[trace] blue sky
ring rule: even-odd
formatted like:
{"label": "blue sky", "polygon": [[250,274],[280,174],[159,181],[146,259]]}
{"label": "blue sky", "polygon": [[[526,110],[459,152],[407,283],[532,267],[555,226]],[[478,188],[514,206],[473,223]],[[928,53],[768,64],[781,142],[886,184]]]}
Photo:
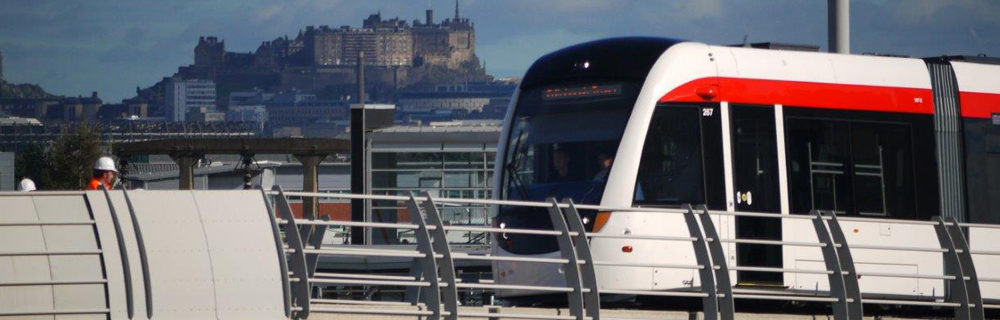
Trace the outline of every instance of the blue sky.
{"label": "blue sky", "polygon": [[[0,50],[3,54],[5,78],[14,83],[38,83],[51,92],[64,95],[86,95],[95,90],[107,101],[115,102],[133,95],[137,86],[145,87],[176,71],[176,67],[193,63],[193,49],[199,35],[214,35],[224,39],[229,51],[253,51],[262,41],[285,35],[294,37],[304,25],[359,26],[363,18],[380,10],[384,18],[423,19],[425,8],[433,7],[437,21],[454,14],[454,0],[105,0],[0,0]],[[674,37],[718,44],[741,43],[746,35],[750,42],[778,41],[826,46],[826,0],[685,0],[681,1],[603,0],[460,0],[462,17],[472,18],[477,30],[477,52],[491,74],[502,76],[518,76],[539,56],[567,45],[605,37],[633,35]],[[852,53],[888,53],[921,57],[948,54],[984,54],[1000,57],[1000,0],[853,0],[851,4]]]}

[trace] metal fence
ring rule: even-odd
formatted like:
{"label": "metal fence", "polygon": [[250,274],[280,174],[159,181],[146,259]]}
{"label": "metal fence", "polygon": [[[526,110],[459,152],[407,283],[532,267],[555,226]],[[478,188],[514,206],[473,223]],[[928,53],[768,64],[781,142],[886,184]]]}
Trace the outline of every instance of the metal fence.
{"label": "metal fence", "polygon": [[[601,306],[601,295],[624,295],[699,298],[705,319],[735,319],[735,300],[779,300],[828,304],[835,319],[861,319],[866,305],[908,305],[952,309],[956,319],[985,319],[984,309],[1000,309],[1000,305],[984,304],[979,285],[1000,282],[1000,278],[978,277],[972,257],[1000,257],[1000,251],[970,249],[965,232],[1000,231],[1000,225],[969,224],[938,218],[933,221],[907,221],[844,217],[818,212],[801,215],[714,211],[687,206],[683,209],[613,208],[566,203],[439,198],[425,194],[418,197],[267,191],[252,191],[84,192],[0,193],[4,211],[0,218],[0,260],[30,266],[19,273],[0,267],[0,316],[64,315],[121,318],[167,317],[274,318],[278,313],[298,320],[321,314],[350,314],[423,317],[431,320],[464,318],[519,319],[614,319]],[[289,197],[311,197],[397,201],[406,205],[410,223],[361,222],[295,219],[292,215]],[[446,204],[500,205],[545,208],[553,227],[546,230],[446,224],[439,209]],[[554,236],[559,248],[559,257],[507,256],[462,252],[447,241],[447,232],[479,232]],[[683,217],[688,235],[587,233],[578,210],[648,212]],[[615,290],[600,286],[598,266],[653,267],[696,271],[701,284],[692,291]],[[692,245],[694,264],[604,261],[594,257],[589,240],[598,238],[645,240]],[[727,216],[791,219],[810,223],[818,241],[794,241],[722,238],[712,219]],[[787,268],[729,265],[724,254],[725,244],[747,244],[814,248],[822,253],[824,268]],[[519,262],[562,266],[565,285],[540,285],[536,283],[500,283],[461,276],[459,267],[470,262]],[[924,225],[933,230],[939,246],[892,245],[849,243],[842,228],[847,221]],[[826,275],[830,290],[821,296],[804,296],[788,290],[776,295],[736,289],[729,275],[734,271]],[[462,293],[513,290],[564,295],[568,314],[531,314],[523,308],[470,308],[462,306]],[[850,250],[896,251],[941,254],[944,267],[941,274],[858,271]],[[862,295],[858,276],[932,280],[946,283],[944,300],[891,299]],[[323,245],[322,238],[327,229],[338,226],[411,230],[415,241],[409,246],[375,246]],[[320,258],[335,258],[392,259],[404,261],[409,273],[404,275],[372,272],[319,272]],[[377,301],[365,290],[349,298],[328,298],[318,292],[325,286],[402,288],[402,301]],[[206,292],[217,292],[217,302],[198,304]],[[177,294],[193,283],[204,283],[203,289]],[[992,264],[979,267],[995,275]]]}
{"label": "metal fence", "polygon": [[[960,223],[951,218],[937,218],[933,221],[907,221],[861,218],[839,218],[832,212],[813,211],[808,215],[783,215],[763,213],[715,211],[687,206],[683,209],[614,208],[555,201],[539,202],[441,198],[424,194],[418,197],[288,192],[277,190],[263,192],[273,200],[275,238],[285,240],[278,243],[279,255],[287,258],[287,308],[293,318],[305,319],[314,314],[327,313],[410,316],[421,316],[430,319],[484,318],[551,319],[602,319],[600,294],[700,298],[705,319],[735,319],[734,300],[741,299],[830,303],[834,319],[862,319],[864,305],[905,305],[953,308],[955,319],[984,319],[984,308],[1000,308],[1000,305],[984,305],[979,288],[980,282],[1000,282],[1000,278],[978,278],[972,259],[973,255],[1000,256],[998,251],[970,250],[962,227],[996,228],[1000,226]],[[287,197],[310,197],[399,201],[405,203],[409,213],[410,223],[385,223],[294,219]],[[500,313],[466,312],[459,308],[458,292],[464,289],[536,291],[540,293],[566,293],[569,315],[537,315],[517,313],[515,308]],[[447,232],[479,232],[554,236],[558,243],[560,258],[518,256],[474,255],[456,252],[447,244]],[[553,230],[500,228],[481,226],[453,226],[442,223],[440,208],[445,204],[521,206],[547,208]],[[636,263],[594,260],[587,240],[595,238],[635,239],[691,243],[697,265]],[[468,281],[456,277],[455,263],[465,260],[510,261],[563,265],[566,286],[548,286]],[[701,285],[698,291],[604,290],[598,285],[595,266],[649,267],[697,270]],[[578,210],[646,212],[682,215],[689,233],[687,237],[646,234],[615,234],[586,232]],[[810,220],[818,242],[721,238],[711,217],[726,216]],[[819,270],[727,265],[722,244],[747,244],[817,248],[821,251],[825,268]],[[927,247],[848,244],[840,220],[847,221],[904,223],[933,226],[940,247]],[[805,296],[792,294],[763,294],[735,289],[729,271],[746,271],[827,275],[830,290],[827,296]],[[944,274],[857,272],[850,249],[943,253]],[[945,301],[863,298],[858,283],[860,276],[943,280],[948,290]],[[328,227],[394,228],[413,231],[416,241],[415,249],[338,246],[320,246],[323,234]],[[414,259],[414,266],[409,276],[316,272],[320,256]],[[315,289],[324,285],[404,287],[420,291],[403,302],[370,301],[314,297]],[[362,308],[358,305],[383,306],[409,306],[402,309]]]}

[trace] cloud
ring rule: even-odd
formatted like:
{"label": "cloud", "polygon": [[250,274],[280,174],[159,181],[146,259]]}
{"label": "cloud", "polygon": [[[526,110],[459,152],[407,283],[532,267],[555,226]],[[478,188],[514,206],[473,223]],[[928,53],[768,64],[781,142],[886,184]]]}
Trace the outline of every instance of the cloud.
{"label": "cloud", "polygon": [[282,11],[282,7],[278,5],[271,5],[263,8],[257,9],[255,13],[256,13],[254,21],[256,23],[260,23],[265,22],[271,20],[278,14]]}
{"label": "cloud", "polygon": [[[930,0],[910,0],[902,3],[897,3],[890,12],[895,16],[908,23],[924,23],[933,22],[935,18],[940,18],[941,16],[958,14],[968,19],[967,22],[972,22],[984,20],[989,20],[996,21],[1000,16],[1000,2],[987,0],[952,0],[948,1]],[[882,3],[888,7],[886,3]]]}

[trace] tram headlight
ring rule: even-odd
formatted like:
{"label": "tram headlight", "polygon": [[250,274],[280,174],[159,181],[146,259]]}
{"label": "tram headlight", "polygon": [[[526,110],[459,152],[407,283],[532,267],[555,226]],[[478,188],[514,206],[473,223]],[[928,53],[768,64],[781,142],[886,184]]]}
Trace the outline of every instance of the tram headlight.
{"label": "tram headlight", "polygon": [[[502,239],[510,241],[509,240],[507,233],[503,232],[500,233]],[[498,228],[503,229],[505,229],[506,225],[506,223],[504,222],[500,222],[498,226]]]}

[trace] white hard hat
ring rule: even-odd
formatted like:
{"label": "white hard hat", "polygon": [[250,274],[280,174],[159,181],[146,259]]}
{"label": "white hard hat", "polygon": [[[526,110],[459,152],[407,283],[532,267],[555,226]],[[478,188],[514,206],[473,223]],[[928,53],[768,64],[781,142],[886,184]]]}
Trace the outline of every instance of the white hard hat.
{"label": "white hard hat", "polygon": [[95,170],[110,171],[118,173],[118,171],[115,167],[115,161],[109,157],[105,156],[99,158],[95,163],[94,168]]}
{"label": "white hard hat", "polygon": [[20,181],[19,186],[19,190],[23,192],[28,192],[37,190],[35,184],[31,179],[27,178],[24,178]]}

